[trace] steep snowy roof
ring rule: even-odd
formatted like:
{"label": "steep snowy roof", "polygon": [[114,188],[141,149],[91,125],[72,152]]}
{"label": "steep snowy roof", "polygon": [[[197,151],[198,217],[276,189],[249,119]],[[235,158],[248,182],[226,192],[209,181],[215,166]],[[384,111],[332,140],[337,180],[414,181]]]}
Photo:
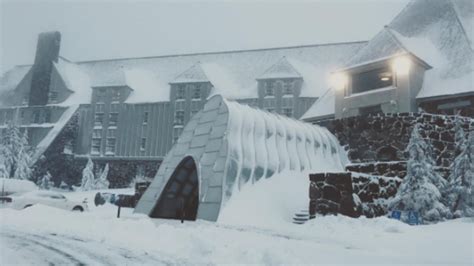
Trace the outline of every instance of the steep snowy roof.
{"label": "steep snowy roof", "polygon": [[273,65],[268,69],[260,76],[259,75],[258,79],[264,79],[285,78],[301,78],[302,76],[288,60],[284,55],[278,62]]}
{"label": "steep snowy roof", "polygon": [[405,53],[411,53],[427,63],[434,68],[427,71],[424,85],[417,98],[425,98],[470,92],[474,92],[472,81],[473,68],[472,27],[474,13],[473,2],[464,0],[413,0],[395,17],[389,25],[380,32],[362,49],[350,59],[346,67],[352,67],[364,64]]}
{"label": "steep snowy roof", "polygon": [[301,119],[303,120],[311,118],[321,118],[331,116],[335,114],[335,93],[333,89],[328,89],[306,112],[306,113],[302,115]]}
{"label": "steep snowy roof", "polygon": [[159,76],[148,70],[140,69],[130,69],[124,71],[124,74],[127,86],[133,90],[132,92],[125,102],[128,103],[157,102],[169,101],[169,87],[167,83],[159,79]]}
{"label": "steep snowy roof", "polygon": [[66,106],[75,105],[73,104],[89,103],[91,102],[92,90],[90,84],[89,76],[82,71],[77,65],[66,60],[62,58],[59,58],[57,63],[53,63],[54,67],[55,67],[69,90],[73,92],[71,96],[63,102],[55,105]]}
{"label": "steep snowy roof", "polygon": [[[214,94],[221,94],[230,98],[244,98],[257,97],[257,85],[256,80],[272,66],[276,64],[283,56],[296,61],[307,62],[304,64],[325,73],[329,73],[339,67],[352,55],[367,43],[365,42],[340,43],[302,46],[249,50],[190,54],[135,58],[75,62],[79,69],[89,77],[90,87],[113,86],[125,86],[135,83],[130,102],[140,102],[142,98],[148,101],[157,93],[166,93],[158,97],[160,101],[169,98],[169,93],[162,87],[153,90],[144,86],[137,86],[137,82],[131,82],[130,71],[146,71],[147,75],[139,74],[147,77],[147,84],[151,85],[148,81],[153,80],[162,86],[169,83],[192,81],[210,81],[215,87]],[[12,90],[26,73],[24,66],[12,70],[2,77],[2,90]],[[317,88],[326,86],[326,80],[318,82]],[[315,83],[316,79],[309,81],[312,76],[302,77],[309,83]],[[309,92],[308,95],[319,96],[319,92]],[[134,97],[135,92],[141,96]],[[306,86],[311,89],[315,86]]]}

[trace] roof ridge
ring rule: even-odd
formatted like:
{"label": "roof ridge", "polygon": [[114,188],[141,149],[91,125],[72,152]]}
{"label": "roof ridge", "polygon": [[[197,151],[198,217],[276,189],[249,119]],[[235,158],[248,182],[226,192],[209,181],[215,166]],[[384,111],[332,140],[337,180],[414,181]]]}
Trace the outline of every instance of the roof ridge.
{"label": "roof ridge", "polygon": [[[395,34],[393,34],[392,30],[395,30],[393,29],[387,25],[384,28],[384,29],[389,35],[397,44],[399,46],[404,50],[407,52],[411,52],[398,38]],[[401,33],[398,34],[402,35]]]}
{"label": "roof ridge", "polygon": [[80,64],[84,64],[97,62],[112,61],[120,61],[142,59],[165,58],[169,57],[188,56],[204,55],[221,54],[235,53],[252,52],[265,51],[272,50],[289,49],[304,48],[325,46],[338,45],[347,45],[354,44],[367,43],[367,40],[360,41],[338,42],[317,44],[301,45],[290,46],[272,47],[266,48],[244,49],[218,51],[189,53],[177,54],[162,55],[154,56],[132,57],[117,58],[99,59],[79,61],[73,63]]}
{"label": "roof ridge", "polygon": [[473,46],[472,42],[467,35],[466,29],[465,28],[460,18],[460,17],[457,6],[456,6],[452,0],[449,0],[450,5],[453,10],[455,14],[456,20],[460,26],[464,36],[467,41],[468,45],[473,52]]}
{"label": "roof ridge", "polygon": [[266,75],[267,73],[271,73],[271,71],[276,65],[281,63],[282,61],[289,65],[293,71],[299,75],[301,77],[303,76],[293,65],[286,57],[287,56],[283,56],[279,58],[278,61],[273,64],[269,67],[260,75],[259,74],[259,78]]}

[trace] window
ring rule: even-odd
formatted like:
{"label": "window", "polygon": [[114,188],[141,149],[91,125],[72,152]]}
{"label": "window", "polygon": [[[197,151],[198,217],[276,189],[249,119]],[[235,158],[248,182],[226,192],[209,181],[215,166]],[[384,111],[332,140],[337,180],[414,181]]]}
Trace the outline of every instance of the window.
{"label": "window", "polygon": [[142,151],[144,151],[146,147],[146,138],[141,138],[140,149]]}
{"label": "window", "polygon": [[184,111],[176,111],[175,114],[174,124],[177,125],[184,125]]}
{"label": "window", "polygon": [[292,117],[293,115],[293,109],[291,108],[283,108],[282,111],[283,111],[283,115],[287,116],[288,117]]}
{"label": "window", "polygon": [[22,99],[22,103],[23,105],[27,105],[29,103],[29,99],[28,94],[25,94]]}
{"label": "window", "polygon": [[281,94],[286,95],[291,95],[292,97],[293,93],[293,82],[289,80],[286,80],[284,83],[283,89],[283,93]]}
{"label": "window", "polygon": [[104,102],[106,94],[106,93],[105,89],[101,88],[102,89],[97,89],[96,93],[97,97],[97,100],[95,101],[100,102]]}
{"label": "window", "polygon": [[192,117],[200,111],[198,110],[191,110],[191,117]]}
{"label": "window", "polygon": [[101,139],[92,139],[91,149],[91,153],[94,154],[99,154],[100,152],[101,143]]}
{"label": "window", "polygon": [[35,110],[34,112],[33,110],[33,123],[39,123],[40,119],[40,112],[39,110]]}
{"label": "window", "polygon": [[58,97],[58,92],[54,90],[52,90],[49,92],[49,96],[48,97],[50,102],[56,103],[55,102],[57,101]]}
{"label": "window", "polygon": [[118,118],[118,113],[110,113],[109,116],[109,126],[117,126]]}
{"label": "window", "polygon": [[107,138],[106,143],[106,154],[108,155],[115,154],[116,139],[114,138]]}
{"label": "window", "polygon": [[200,101],[201,97],[201,87],[202,86],[198,85],[194,88],[193,93],[193,97],[191,98],[195,99],[199,99]]}
{"label": "window", "polygon": [[383,67],[385,68],[381,68],[365,72],[353,74],[352,77],[352,93],[359,93],[377,89],[392,86],[393,84],[392,70],[388,67]]}
{"label": "window", "polygon": [[173,129],[173,143],[177,143],[176,142],[181,134],[183,130],[183,127],[181,126],[175,126]]}
{"label": "window", "polygon": [[100,128],[103,124],[104,117],[104,113],[95,113],[94,118],[94,126],[100,126]]}
{"label": "window", "polygon": [[107,138],[116,138],[116,131],[118,131],[114,128],[108,128],[107,131]]}
{"label": "window", "polygon": [[185,89],[184,85],[179,85],[177,89],[176,95],[176,99],[178,100],[185,99]]}
{"label": "window", "polygon": [[104,111],[105,104],[101,103],[98,103],[94,106],[96,107],[95,110],[96,113],[103,113]]}
{"label": "window", "polygon": [[121,96],[121,92],[120,89],[116,88],[114,90],[113,88],[112,95],[112,101],[116,102],[120,101]]}
{"label": "window", "polygon": [[45,111],[44,109],[44,122],[46,123],[50,123],[51,121],[51,110],[46,109]]}
{"label": "window", "polygon": [[274,81],[273,81],[269,80],[271,81],[267,81],[263,84],[265,84],[264,89],[264,96],[267,97],[271,97],[275,95],[274,88]]}
{"label": "window", "polygon": [[373,105],[375,106],[371,106],[362,108],[359,109],[360,115],[364,115],[375,114],[382,113],[381,105]]}
{"label": "window", "polygon": [[101,138],[102,136],[102,129],[93,129],[92,134],[92,138]]}
{"label": "window", "polygon": [[149,113],[150,112],[144,112],[143,119],[143,124],[147,124],[148,123]]}

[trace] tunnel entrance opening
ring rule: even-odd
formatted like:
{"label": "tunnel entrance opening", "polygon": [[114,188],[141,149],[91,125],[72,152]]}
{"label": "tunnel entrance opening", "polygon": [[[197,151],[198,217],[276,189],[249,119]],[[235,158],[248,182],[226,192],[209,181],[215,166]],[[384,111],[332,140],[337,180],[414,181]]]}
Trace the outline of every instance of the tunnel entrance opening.
{"label": "tunnel entrance opening", "polygon": [[196,165],[192,157],[186,157],[180,162],[171,176],[162,193],[153,211],[151,212],[150,217],[155,218],[179,219],[195,221],[196,219],[199,202],[199,183]]}

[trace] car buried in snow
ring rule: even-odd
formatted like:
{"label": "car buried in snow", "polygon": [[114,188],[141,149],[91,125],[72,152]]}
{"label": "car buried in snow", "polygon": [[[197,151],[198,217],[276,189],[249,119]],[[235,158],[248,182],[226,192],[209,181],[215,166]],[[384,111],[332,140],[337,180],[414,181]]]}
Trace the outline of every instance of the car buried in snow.
{"label": "car buried in snow", "polygon": [[19,193],[8,196],[10,199],[8,204],[10,208],[21,210],[30,207],[37,204],[47,205],[48,206],[62,209],[67,210],[80,212],[87,211],[88,209],[86,198],[81,202],[69,200],[63,194],[55,192],[47,191],[31,191],[33,192]]}

